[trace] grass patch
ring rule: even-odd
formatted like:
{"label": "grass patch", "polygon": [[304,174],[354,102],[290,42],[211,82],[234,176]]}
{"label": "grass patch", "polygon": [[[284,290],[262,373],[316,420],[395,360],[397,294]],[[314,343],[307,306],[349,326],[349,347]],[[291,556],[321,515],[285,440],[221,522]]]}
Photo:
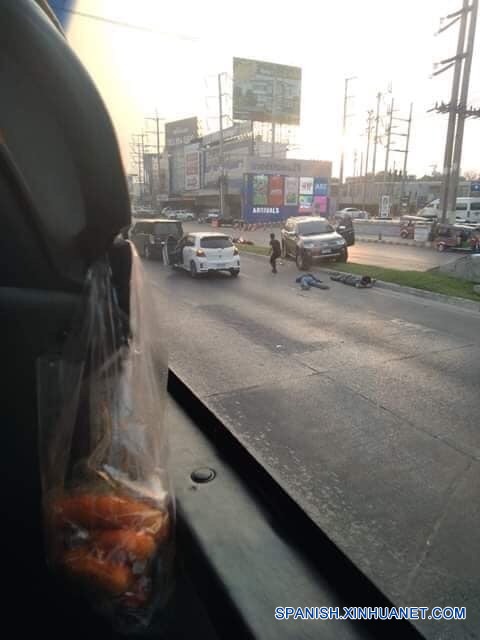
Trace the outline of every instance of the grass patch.
{"label": "grass patch", "polygon": [[406,271],[348,262],[347,264],[333,264],[327,268],[337,271],[347,272],[360,275],[367,275],[376,279],[401,285],[429,291],[446,295],[469,299],[480,302],[480,296],[473,292],[473,283],[457,279],[442,273],[433,271],[422,272],[420,271]]}
{"label": "grass patch", "polygon": [[241,253],[251,253],[268,256],[270,252],[270,247],[261,246],[257,245],[248,245],[238,244],[237,247]]}

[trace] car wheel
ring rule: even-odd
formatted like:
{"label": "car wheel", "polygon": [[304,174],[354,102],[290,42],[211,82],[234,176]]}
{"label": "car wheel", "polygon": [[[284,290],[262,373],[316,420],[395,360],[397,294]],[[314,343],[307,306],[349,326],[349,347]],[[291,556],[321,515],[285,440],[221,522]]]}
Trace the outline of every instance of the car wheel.
{"label": "car wheel", "polygon": [[341,253],[341,255],[337,258],[337,262],[346,263],[348,259],[348,252],[347,248],[344,248]]}
{"label": "car wheel", "polygon": [[301,270],[305,270],[309,268],[310,264],[310,259],[305,254],[303,251],[297,249],[296,258],[296,264],[298,269]]}
{"label": "car wheel", "polygon": [[240,269],[230,269],[230,273],[232,277],[238,277],[239,273],[240,273]]}
{"label": "car wheel", "polygon": [[195,262],[192,260],[190,263],[190,274],[192,278],[196,278],[198,274],[197,268]]}

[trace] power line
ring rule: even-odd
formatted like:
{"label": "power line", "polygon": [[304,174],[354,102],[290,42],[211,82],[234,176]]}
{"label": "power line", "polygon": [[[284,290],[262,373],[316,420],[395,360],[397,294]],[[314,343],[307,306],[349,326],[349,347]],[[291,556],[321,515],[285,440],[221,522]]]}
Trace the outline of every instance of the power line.
{"label": "power line", "polygon": [[66,7],[51,3],[52,8],[66,13],[75,15],[84,18],[128,29],[160,35],[166,37],[190,41],[200,41],[200,37],[196,36],[190,36],[185,34],[164,32],[157,29],[124,21],[118,20],[95,14],[87,13],[72,9],[67,9]]}

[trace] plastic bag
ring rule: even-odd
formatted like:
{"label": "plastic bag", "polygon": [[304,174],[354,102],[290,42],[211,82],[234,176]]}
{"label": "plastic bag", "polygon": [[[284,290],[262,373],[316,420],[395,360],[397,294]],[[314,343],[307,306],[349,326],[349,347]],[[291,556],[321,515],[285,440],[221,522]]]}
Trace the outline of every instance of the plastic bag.
{"label": "plastic bag", "polygon": [[[130,631],[148,624],[154,608],[168,597],[173,551],[174,504],[166,467],[167,447],[163,420],[166,398],[167,360],[155,297],[149,291],[138,256],[133,254],[130,289],[114,286],[108,259],[93,264],[87,278],[84,303],[62,353],[42,357],[38,363],[39,441],[47,556],[52,567],[91,599],[96,609],[110,618],[116,628]],[[122,311],[119,304],[119,296],[124,299]]]}

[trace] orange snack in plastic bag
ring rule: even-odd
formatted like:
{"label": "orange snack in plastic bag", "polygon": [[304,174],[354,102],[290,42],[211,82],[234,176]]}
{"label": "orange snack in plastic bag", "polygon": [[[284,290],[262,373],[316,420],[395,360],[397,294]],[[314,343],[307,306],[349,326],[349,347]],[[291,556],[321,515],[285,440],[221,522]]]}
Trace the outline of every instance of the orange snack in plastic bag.
{"label": "orange snack in plastic bag", "polygon": [[104,560],[98,558],[89,551],[85,549],[78,549],[73,551],[69,551],[64,554],[63,561],[64,566],[73,577],[81,579],[91,584],[92,587],[95,587],[111,595],[120,595],[124,593],[128,590],[134,579],[132,571],[128,566],[114,563]]}
{"label": "orange snack in plastic bag", "polygon": [[121,529],[113,529],[111,530],[100,530],[92,532],[91,543],[93,547],[108,552],[125,552],[128,556],[130,560],[146,560],[154,554],[156,548],[156,544],[153,536],[148,533],[140,531]]}
{"label": "orange snack in plastic bag", "polygon": [[113,529],[124,528],[150,530],[156,533],[163,523],[164,513],[142,502],[127,498],[114,495],[103,495],[81,494],[58,499],[53,505],[54,524],[61,527],[71,524],[88,529]]}

